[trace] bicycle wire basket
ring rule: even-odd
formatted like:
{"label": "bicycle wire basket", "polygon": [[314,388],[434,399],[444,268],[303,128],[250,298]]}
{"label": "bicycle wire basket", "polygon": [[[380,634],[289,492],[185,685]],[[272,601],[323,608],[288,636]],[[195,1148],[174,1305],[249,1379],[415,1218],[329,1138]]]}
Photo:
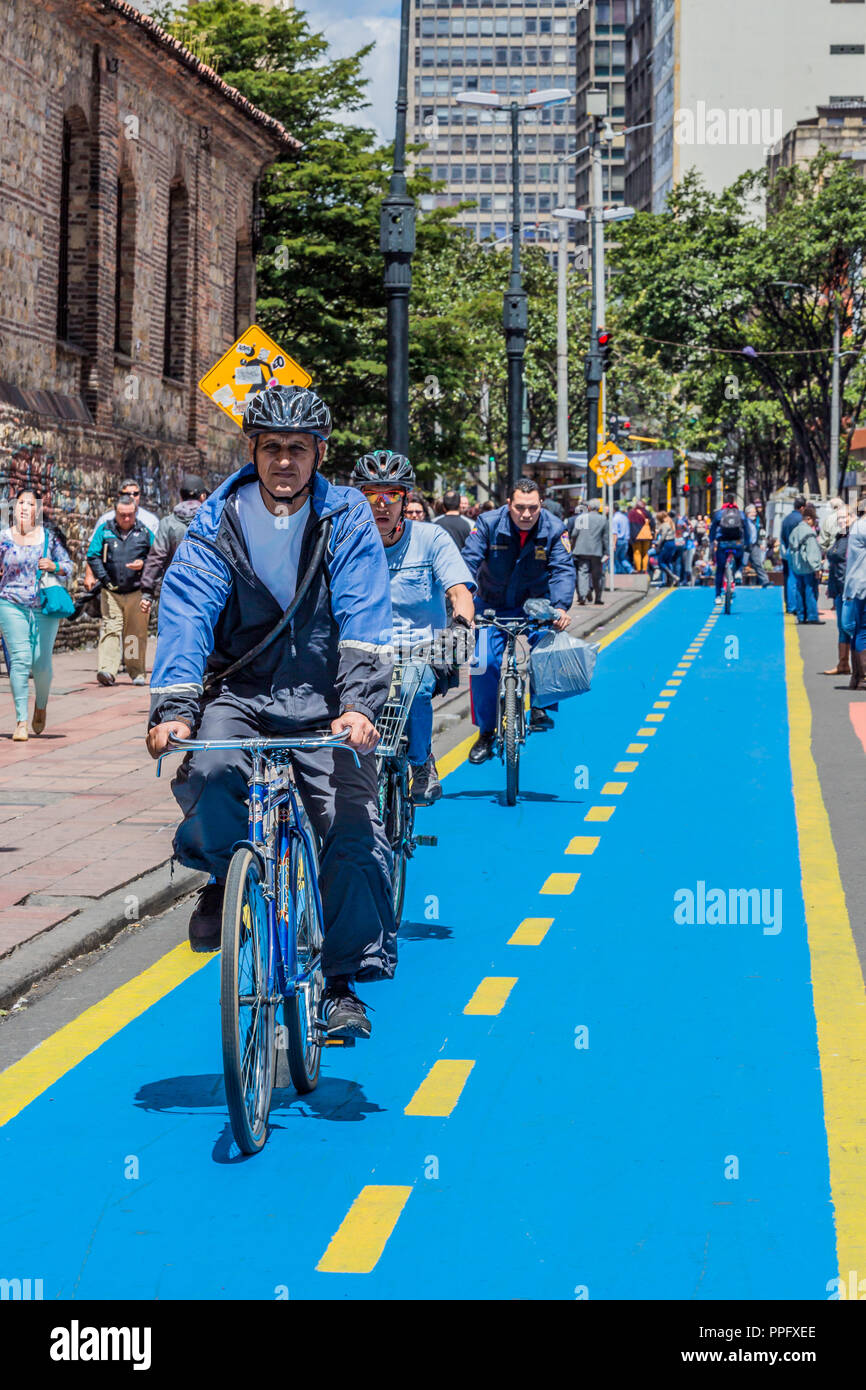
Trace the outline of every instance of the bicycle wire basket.
{"label": "bicycle wire basket", "polygon": [[388,699],[377,724],[380,737],[375,753],[380,757],[394,756],[398,749],[412,703],[420,684],[424,668],[423,664],[415,662],[395,663]]}

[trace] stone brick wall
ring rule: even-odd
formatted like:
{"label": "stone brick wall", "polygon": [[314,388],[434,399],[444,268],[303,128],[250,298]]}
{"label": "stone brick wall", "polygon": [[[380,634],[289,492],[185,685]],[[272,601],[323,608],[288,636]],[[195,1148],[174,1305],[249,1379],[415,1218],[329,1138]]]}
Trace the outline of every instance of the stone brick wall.
{"label": "stone brick wall", "polygon": [[[145,504],[162,515],[176,502],[179,474],[192,469],[215,486],[243,457],[240,431],[198,390],[197,381],[234,339],[235,316],[255,303],[254,262],[250,247],[254,186],[264,167],[292,142],[283,131],[170,44],[131,7],[115,0],[5,0],[0,46],[4,82],[0,94],[0,412],[0,504],[25,482],[42,488],[48,516],[64,528],[80,569],[90,530],[125,475],[141,481]],[[58,339],[64,127],[68,130],[67,316],[63,342]],[[169,354],[165,354],[166,287],[171,277]],[[118,182],[123,183],[124,205],[118,263]],[[120,338],[116,351],[118,269],[121,289]],[[171,268],[167,234],[173,205]],[[69,634],[87,630],[63,624]]]}

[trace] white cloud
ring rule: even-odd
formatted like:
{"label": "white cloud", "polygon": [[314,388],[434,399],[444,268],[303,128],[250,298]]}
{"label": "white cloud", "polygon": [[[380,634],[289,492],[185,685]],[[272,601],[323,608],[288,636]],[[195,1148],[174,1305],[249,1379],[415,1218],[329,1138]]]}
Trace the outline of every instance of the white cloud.
{"label": "white cloud", "polygon": [[381,141],[388,142],[394,138],[400,22],[398,5],[392,0],[362,0],[343,11],[338,0],[323,0],[306,7],[305,11],[311,28],[323,33],[331,44],[331,57],[346,57],[372,42],[376,45],[364,62],[363,75],[369,80],[367,94],[370,105],[359,112],[339,113],[345,123],[373,127]]}

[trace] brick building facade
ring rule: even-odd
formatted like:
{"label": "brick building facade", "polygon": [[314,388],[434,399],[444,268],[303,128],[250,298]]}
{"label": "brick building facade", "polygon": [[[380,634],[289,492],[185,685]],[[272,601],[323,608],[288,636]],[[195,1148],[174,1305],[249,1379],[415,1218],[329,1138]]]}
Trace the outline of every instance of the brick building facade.
{"label": "brick building facade", "polygon": [[186,469],[201,473],[214,485],[238,464],[241,439],[236,427],[198,390],[198,379],[254,317],[257,182],[265,166],[297,145],[279,123],[256,108],[132,5],[118,0],[9,0],[0,42],[4,79],[0,100],[0,445],[0,504],[25,482],[40,486],[49,517],[64,528],[78,563],[94,522],[126,474],[139,479],[147,506],[162,514],[177,500],[178,477]]}

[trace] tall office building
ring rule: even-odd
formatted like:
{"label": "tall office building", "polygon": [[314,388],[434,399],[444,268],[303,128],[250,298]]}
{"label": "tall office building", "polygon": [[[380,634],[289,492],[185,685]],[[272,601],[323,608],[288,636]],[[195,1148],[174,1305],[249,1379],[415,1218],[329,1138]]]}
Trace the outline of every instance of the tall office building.
{"label": "tall office building", "polygon": [[[578,10],[577,41],[576,149],[582,149],[587,143],[591,120],[586,115],[586,94],[590,89],[607,91],[608,116],[614,124],[623,124],[626,107],[626,0],[593,0]],[[602,192],[605,205],[618,205],[624,202],[625,176],[625,142],[622,137],[603,143]],[[588,207],[590,192],[590,154],[586,151],[575,160],[575,205],[582,208]]]}
{"label": "tall office building", "polygon": [[647,118],[648,86],[652,85],[651,178],[648,174],[644,132],[628,137],[626,200],[641,209],[663,210],[668,193],[690,167],[698,168],[712,192],[719,192],[745,170],[763,166],[769,149],[797,124],[820,108],[861,102],[866,92],[866,6],[859,0],[714,0],[625,0],[629,67],[626,118],[630,125]]}
{"label": "tall office building", "polygon": [[[458,222],[478,239],[508,237],[511,212],[511,143],[508,112],[461,105],[453,97],[461,90],[489,90],[507,97],[546,87],[575,88],[577,10],[576,0],[413,0],[409,72],[408,139],[428,146],[417,161],[448,186],[435,200],[442,206],[471,198],[477,206],[458,215]],[[574,104],[526,110],[520,117],[521,232],[525,241],[551,245],[557,232],[550,215],[557,202],[557,162],[575,148]]]}

